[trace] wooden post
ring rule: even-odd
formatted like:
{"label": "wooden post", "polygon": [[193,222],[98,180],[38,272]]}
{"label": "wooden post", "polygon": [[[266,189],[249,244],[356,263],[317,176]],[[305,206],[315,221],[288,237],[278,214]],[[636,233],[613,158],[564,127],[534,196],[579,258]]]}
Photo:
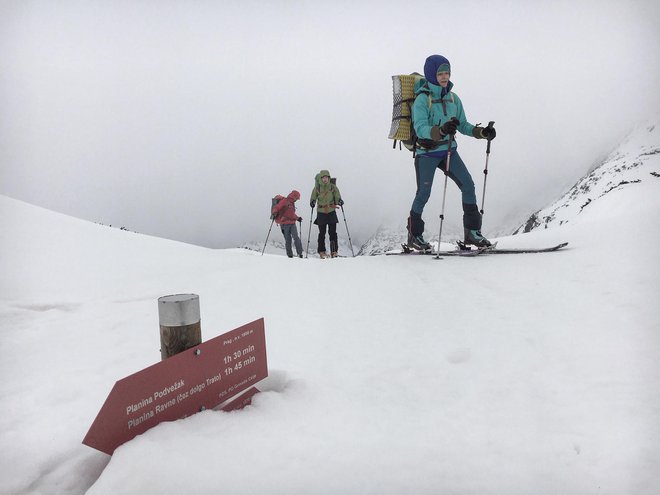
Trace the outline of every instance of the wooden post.
{"label": "wooden post", "polygon": [[174,294],[158,298],[158,308],[160,329],[161,361],[178,353],[202,343],[199,296],[195,294]]}

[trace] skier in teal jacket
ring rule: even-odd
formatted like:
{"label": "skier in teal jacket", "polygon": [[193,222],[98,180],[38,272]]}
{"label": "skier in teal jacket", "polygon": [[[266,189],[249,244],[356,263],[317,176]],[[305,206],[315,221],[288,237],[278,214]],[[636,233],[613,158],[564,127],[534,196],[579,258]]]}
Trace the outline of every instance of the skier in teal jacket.
{"label": "skier in teal jacket", "polygon": [[[454,137],[456,132],[481,139],[494,139],[496,135],[494,127],[482,127],[468,123],[460,98],[452,92],[453,84],[449,79],[451,71],[449,60],[440,55],[431,55],[426,60],[424,68],[425,79],[420,79],[415,88],[416,97],[412,108],[413,126],[418,138],[418,147],[416,151],[415,166],[417,189],[408,220],[408,246],[421,250],[429,250],[432,246],[423,238],[424,224],[422,217],[423,209],[430,196],[435,171],[438,167],[446,173],[449,135]],[[474,181],[457,151],[457,140],[453,137],[448,176],[461,190],[463,207],[464,243],[482,247],[492,245],[481,233],[481,216],[477,204]]]}

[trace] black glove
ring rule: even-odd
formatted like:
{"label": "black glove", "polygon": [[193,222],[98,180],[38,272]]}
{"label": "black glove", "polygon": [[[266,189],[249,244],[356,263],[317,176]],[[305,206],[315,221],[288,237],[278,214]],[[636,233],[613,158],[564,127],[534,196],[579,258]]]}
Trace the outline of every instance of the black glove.
{"label": "black glove", "polygon": [[311,200],[310,203],[311,208],[313,209],[315,207],[316,203],[316,201],[315,200]]}
{"label": "black glove", "polygon": [[488,126],[481,131],[481,132],[484,138],[489,140],[493,140],[496,136],[496,132],[494,127],[492,126]]}
{"label": "black glove", "polygon": [[298,217],[297,221],[300,223],[302,223],[302,219],[303,221],[302,217]]}
{"label": "black glove", "polygon": [[444,135],[450,134],[453,135],[456,133],[457,127],[460,123],[456,117],[452,117],[449,121],[445,122],[440,128],[440,132]]}
{"label": "black glove", "polygon": [[486,127],[484,128],[479,126],[475,126],[473,132],[473,136],[479,139],[484,139],[493,140],[496,136],[496,132],[494,127]]}
{"label": "black glove", "polygon": [[344,202],[341,198],[339,199],[337,204],[340,206],[343,206],[344,204]]}

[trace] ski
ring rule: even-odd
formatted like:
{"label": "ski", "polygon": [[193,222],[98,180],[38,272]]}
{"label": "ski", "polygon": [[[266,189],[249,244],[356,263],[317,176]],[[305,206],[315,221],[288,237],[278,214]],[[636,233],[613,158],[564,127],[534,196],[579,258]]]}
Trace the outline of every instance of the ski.
{"label": "ski", "polygon": [[474,249],[464,249],[460,248],[453,250],[448,250],[437,252],[432,252],[429,254],[433,254],[437,256],[456,256],[471,257],[476,256],[490,252],[496,248],[493,246],[486,247],[482,247]]}
{"label": "ski", "polygon": [[464,249],[459,246],[457,249],[437,252],[430,250],[419,251],[413,249],[406,244],[402,244],[402,252],[387,252],[386,255],[430,255],[443,257],[444,256],[465,256],[470,257],[485,254],[515,254],[538,253],[554,252],[568,245],[568,242],[564,242],[551,247],[541,248],[497,248],[497,241],[492,246],[474,249]]}
{"label": "ski", "polygon": [[486,253],[491,254],[514,254],[537,253],[554,252],[568,245],[568,242],[564,242],[554,246],[545,248],[501,248],[493,249],[485,251]]}
{"label": "ski", "polygon": [[401,244],[402,251],[395,251],[383,253],[386,255],[428,255],[435,254],[431,249],[427,250],[417,250],[410,247],[406,244]]}
{"label": "ski", "polygon": [[431,250],[416,250],[405,244],[401,244],[402,250],[401,252],[387,252],[386,255],[418,255],[447,256],[456,256],[471,257],[493,251],[496,247],[496,243],[491,246],[473,249],[466,249],[459,247],[453,250],[444,250],[439,252]]}

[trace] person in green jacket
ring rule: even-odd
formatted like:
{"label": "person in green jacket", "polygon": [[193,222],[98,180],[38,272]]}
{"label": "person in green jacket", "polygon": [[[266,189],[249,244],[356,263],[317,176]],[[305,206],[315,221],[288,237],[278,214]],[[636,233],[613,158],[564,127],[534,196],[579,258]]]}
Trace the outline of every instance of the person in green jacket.
{"label": "person in green jacket", "polygon": [[[463,209],[464,243],[482,247],[492,245],[481,233],[482,218],[478,208],[473,179],[457,151],[457,144],[454,138],[456,131],[471,137],[492,140],[497,135],[493,126],[481,127],[468,122],[460,98],[452,92],[453,84],[450,80],[451,69],[449,61],[441,55],[431,55],[426,60],[424,68],[425,78],[417,82],[415,89],[416,96],[412,108],[413,126],[418,138],[418,147],[416,151],[415,166],[417,189],[408,220],[408,245],[412,248],[420,250],[429,250],[432,246],[423,238],[424,226],[422,215],[424,207],[430,196],[435,172],[438,168],[446,172],[448,176],[461,189]],[[447,159],[450,134],[452,138],[452,148],[448,174],[447,172]]]}
{"label": "person in green jacket", "polygon": [[327,229],[329,236],[331,257],[337,257],[338,251],[337,224],[339,221],[335,210],[337,206],[341,207],[344,203],[339,190],[336,185],[331,180],[329,170],[322,170],[315,176],[315,185],[312,191],[310,201],[310,205],[312,209],[318,205],[317,210],[317,216],[314,222],[319,228],[318,243],[317,251],[322,259],[327,257],[326,253],[325,238]]}

